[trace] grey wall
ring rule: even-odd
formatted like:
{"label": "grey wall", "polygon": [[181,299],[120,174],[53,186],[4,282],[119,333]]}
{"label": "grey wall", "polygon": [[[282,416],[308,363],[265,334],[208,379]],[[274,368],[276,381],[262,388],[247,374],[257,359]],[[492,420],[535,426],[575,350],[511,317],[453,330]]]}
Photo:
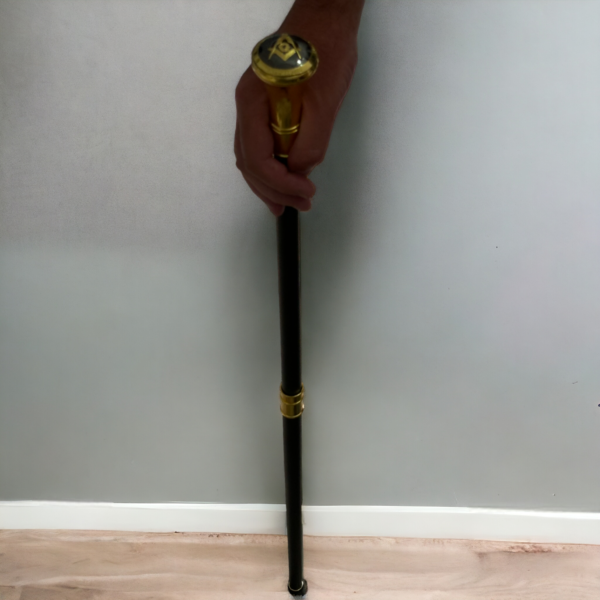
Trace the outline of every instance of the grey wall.
{"label": "grey wall", "polygon": [[[480,0],[367,1],[360,36],[360,65],[335,129],[327,160],[313,175],[319,190],[312,212],[303,216],[303,327],[307,408],[305,414],[305,503],[311,504],[437,505],[600,510],[600,33],[600,4],[586,1]],[[0,499],[283,503],[274,219],[245,186],[233,159],[234,89],[255,41],[276,28],[291,3],[276,1],[0,0]]]}

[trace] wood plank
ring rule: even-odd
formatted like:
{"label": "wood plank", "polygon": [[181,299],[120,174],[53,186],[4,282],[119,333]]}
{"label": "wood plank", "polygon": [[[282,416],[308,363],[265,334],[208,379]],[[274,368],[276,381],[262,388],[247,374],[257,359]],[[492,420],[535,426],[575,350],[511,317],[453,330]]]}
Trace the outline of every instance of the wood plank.
{"label": "wood plank", "polygon": [[[265,600],[289,598],[286,589],[286,541],[284,536],[216,534],[29,530],[2,530],[0,534],[0,600],[235,600],[260,598]],[[307,598],[318,600],[350,599],[403,600],[597,600],[600,596],[600,546],[390,538],[332,538],[307,536],[305,540],[306,574],[310,588]]]}

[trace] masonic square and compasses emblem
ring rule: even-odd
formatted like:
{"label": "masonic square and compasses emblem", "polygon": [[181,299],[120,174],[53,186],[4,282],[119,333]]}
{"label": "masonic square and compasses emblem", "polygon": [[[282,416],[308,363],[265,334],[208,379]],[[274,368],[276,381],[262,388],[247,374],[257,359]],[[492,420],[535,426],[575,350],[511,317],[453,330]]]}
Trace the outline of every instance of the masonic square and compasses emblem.
{"label": "masonic square and compasses emblem", "polygon": [[270,58],[275,54],[283,60],[287,62],[289,58],[296,54],[301,61],[302,58],[300,50],[291,37],[287,34],[282,34],[271,48],[269,48],[270,52],[269,57]]}

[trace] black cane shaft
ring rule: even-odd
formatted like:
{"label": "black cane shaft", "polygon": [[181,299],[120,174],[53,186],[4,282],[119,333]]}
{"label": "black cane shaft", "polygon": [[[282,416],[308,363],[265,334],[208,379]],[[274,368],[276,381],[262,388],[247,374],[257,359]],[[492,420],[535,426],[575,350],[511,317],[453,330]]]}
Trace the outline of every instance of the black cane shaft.
{"label": "black cane shaft", "polygon": [[288,542],[289,584],[290,590],[300,590],[304,584],[303,571],[303,535],[302,512],[302,469],[301,452],[302,448],[301,437],[302,429],[301,424],[302,416],[293,419],[283,418],[284,457],[285,473],[286,519]]}
{"label": "black cane shaft", "polygon": [[301,390],[301,352],[300,329],[300,270],[299,217],[297,209],[286,207],[284,212],[277,220],[278,264],[279,272],[280,320],[282,384],[283,392],[292,396]]}
{"label": "black cane shaft", "polygon": [[[283,214],[277,219],[277,234],[279,286],[282,383],[282,389],[284,393],[291,396],[300,392],[302,386],[301,371],[300,304],[300,249],[299,216],[297,209],[286,207]],[[303,575],[302,477],[302,415],[294,418],[283,417],[284,460],[287,534],[288,539],[289,591],[295,595],[301,595],[306,592],[306,584]],[[287,164],[285,158],[278,158],[283,164]]]}

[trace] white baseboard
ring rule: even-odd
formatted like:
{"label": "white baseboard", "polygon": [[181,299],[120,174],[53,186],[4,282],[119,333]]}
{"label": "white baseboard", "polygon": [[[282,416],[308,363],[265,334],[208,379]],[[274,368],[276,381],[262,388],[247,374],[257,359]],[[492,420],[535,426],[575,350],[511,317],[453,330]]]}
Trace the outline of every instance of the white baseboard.
{"label": "white baseboard", "polygon": [[[328,536],[363,536],[460,539],[557,543],[600,544],[600,513],[555,512],[475,508],[429,507],[350,506],[303,506],[305,535]],[[208,532],[254,534],[285,534],[285,506],[267,504],[103,503],[36,501],[0,501],[0,529],[67,529],[163,532]]]}

